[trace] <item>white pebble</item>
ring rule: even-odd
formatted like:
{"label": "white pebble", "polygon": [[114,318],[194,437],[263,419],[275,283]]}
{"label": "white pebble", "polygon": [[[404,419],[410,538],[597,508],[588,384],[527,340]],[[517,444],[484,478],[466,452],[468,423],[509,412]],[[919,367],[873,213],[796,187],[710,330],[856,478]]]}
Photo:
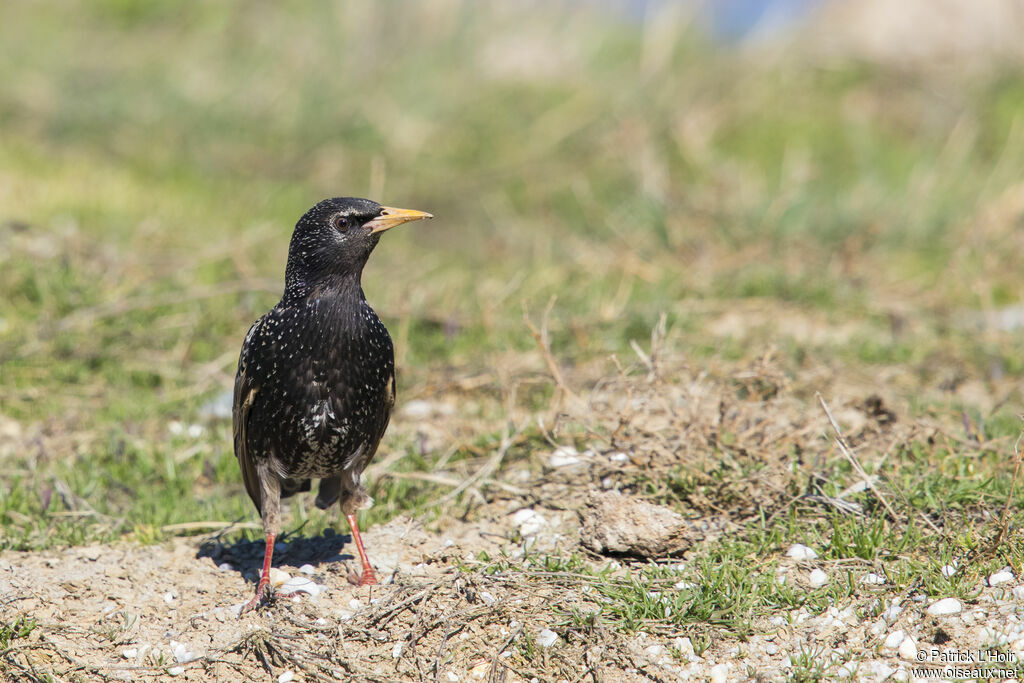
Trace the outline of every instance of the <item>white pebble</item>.
{"label": "white pebble", "polygon": [[689,582],[685,580],[681,580],[673,585],[674,590],[689,590],[695,588],[695,584]]}
{"label": "white pebble", "polygon": [[990,586],[994,586],[1011,581],[1015,578],[1011,571],[1005,569],[988,576],[988,582]]}
{"label": "white pebble", "polygon": [[884,647],[890,649],[897,649],[904,640],[905,638],[905,634],[903,630],[897,630],[888,634],[883,644]]}
{"label": "white pebble", "polygon": [[542,629],[539,633],[537,640],[538,644],[546,648],[553,646],[557,642],[558,638],[557,634],[555,632],[548,629]]}
{"label": "white pebble", "polygon": [[297,570],[302,574],[307,575],[311,575],[315,573],[315,567],[310,564],[304,564]]}
{"label": "white pebble", "polygon": [[234,566],[228,562],[224,562],[218,566],[218,570],[223,572],[226,571],[234,571]]}
{"label": "white pebble", "polygon": [[802,544],[792,544],[786,553],[788,557],[798,560],[812,560],[817,558],[818,554],[811,548]]}
{"label": "white pebble", "polygon": [[554,451],[548,458],[548,465],[553,468],[568,466],[577,464],[583,461],[576,448],[569,446],[561,446]]}
{"label": "white pebble", "polygon": [[696,653],[689,637],[678,637],[673,640],[673,645],[684,658]]}
{"label": "white pebble", "polygon": [[512,522],[518,529],[521,535],[525,537],[535,535],[545,527],[547,523],[544,517],[535,511],[527,508],[518,511],[512,515]]}
{"label": "white pebble", "polygon": [[291,577],[288,573],[275,567],[270,569],[269,576],[270,585],[277,588],[286,583]]}
{"label": "white pebble", "polygon": [[887,621],[894,621],[899,615],[903,609],[899,604],[891,604],[882,614],[883,618]]}
{"label": "white pebble", "polygon": [[958,563],[954,562],[943,566],[940,571],[944,577],[949,578],[955,574],[957,570],[957,564]]}
{"label": "white pebble", "polygon": [[496,602],[496,598],[488,591],[481,591],[479,595],[484,602],[488,605],[492,605]]}
{"label": "white pebble", "polygon": [[899,658],[910,661],[916,661],[918,649],[917,645],[913,638],[908,636],[900,644],[898,648]]}
{"label": "white pebble", "polygon": [[228,609],[235,617],[241,617],[241,610],[245,603],[238,603],[230,606]]}
{"label": "white pebble", "polygon": [[294,680],[294,674],[292,670],[286,670],[277,679],[278,683],[289,683]]}
{"label": "white pebble", "polygon": [[875,573],[868,573],[860,579],[860,583],[871,585],[881,585],[886,583],[885,577]]}
{"label": "white pebble", "polygon": [[122,656],[126,659],[133,659],[137,657],[138,653],[138,648],[129,648],[122,651]]}
{"label": "white pebble", "polygon": [[177,596],[175,592],[171,591],[164,594],[163,599],[165,603],[170,604],[176,600]]}
{"label": "white pebble", "polygon": [[315,620],[315,624],[322,626],[327,624],[327,620],[324,617],[320,617]]}
{"label": "white pebble", "polygon": [[185,668],[180,666],[171,667],[167,669],[167,673],[171,676],[178,676],[185,672]]}
{"label": "white pebble", "polygon": [[193,652],[189,650],[184,644],[172,640],[170,643],[172,654],[178,663],[186,663],[195,659]]}
{"label": "white pebble", "polygon": [[458,683],[460,677],[454,672],[450,671],[446,673],[446,677],[449,683]]}
{"label": "white pebble", "polygon": [[935,602],[927,608],[927,614],[931,616],[950,615],[960,613],[962,609],[961,603],[956,598],[945,598]]}
{"label": "white pebble", "polygon": [[650,659],[655,661],[663,655],[665,650],[664,646],[657,644],[653,644],[644,648],[644,654]]}
{"label": "white pebble", "polygon": [[609,456],[609,459],[614,462],[618,462],[619,463],[628,461],[629,457],[626,453],[622,452],[615,452]]}
{"label": "white pebble", "polygon": [[712,683],[725,683],[728,678],[728,663],[721,663],[712,667],[709,672]]}
{"label": "white pebble", "polygon": [[886,662],[879,660],[873,660],[867,664],[867,670],[874,674],[875,680],[880,681],[886,680],[896,672],[896,669],[889,666]]}
{"label": "white pebble", "polygon": [[830,578],[821,570],[816,568],[809,573],[808,580],[813,587],[819,587],[828,583]]}
{"label": "white pebble", "polygon": [[1019,600],[1024,600],[1024,585],[1020,585],[1022,586],[1017,586],[1013,588],[1012,593],[1015,598]]}
{"label": "white pebble", "polygon": [[400,659],[404,645],[404,641],[398,641],[394,646],[392,652],[392,659]]}
{"label": "white pebble", "polygon": [[313,596],[319,595],[321,591],[320,586],[311,579],[304,577],[292,577],[280,586],[280,592],[285,594],[303,592]]}

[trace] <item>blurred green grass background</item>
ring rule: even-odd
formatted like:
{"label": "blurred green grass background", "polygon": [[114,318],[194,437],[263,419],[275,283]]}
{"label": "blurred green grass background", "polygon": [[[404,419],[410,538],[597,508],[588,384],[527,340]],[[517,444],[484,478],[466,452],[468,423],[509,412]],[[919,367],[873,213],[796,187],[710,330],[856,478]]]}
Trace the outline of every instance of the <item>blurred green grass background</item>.
{"label": "blurred green grass background", "polygon": [[[1008,65],[973,74],[922,72],[853,60],[810,58],[799,50],[765,54],[716,46],[671,7],[643,18],[578,4],[436,2],[254,3],[101,2],[0,5],[0,376],[4,475],[0,487],[0,547],[29,548],[112,537],[132,530],[142,540],[158,537],[160,525],[203,519],[255,519],[239,484],[226,423],[212,423],[200,437],[167,433],[170,421],[190,423],[204,404],[228,388],[246,327],[278,299],[290,230],[303,211],[324,196],[355,195],[433,212],[438,220],[387,235],[366,271],[364,289],[396,337],[404,391],[417,396],[440,367],[472,372],[535,346],[522,318],[524,305],[536,315],[554,295],[552,347],[567,364],[602,357],[647,336],[663,311],[677,345],[697,359],[740,360],[752,353],[743,338],[708,334],[709,323],[732,310],[799,311],[832,326],[853,325],[854,332],[820,339],[797,330],[770,333],[797,368],[808,354],[867,376],[892,363],[910,367],[923,387],[955,378],[1019,378],[1024,371],[1019,333],[977,322],[1022,301],[1024,279],[1017,260],[1024,242],[1024,73]],[[421,503],[428,489],[402,480],[381,515]],[[388,448],[409,451],[404,467],[417,468],[412,436],[397,434]],[[1002,430],[1015,433],[1012,404]]]}

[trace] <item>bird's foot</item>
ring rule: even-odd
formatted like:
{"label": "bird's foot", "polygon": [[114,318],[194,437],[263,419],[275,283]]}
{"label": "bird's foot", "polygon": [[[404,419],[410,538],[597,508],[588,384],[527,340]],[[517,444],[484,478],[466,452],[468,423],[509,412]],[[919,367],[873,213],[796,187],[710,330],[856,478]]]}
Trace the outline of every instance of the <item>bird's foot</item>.
{"label": "bird's foot", "polygon": [[378,583],[374,572],[372,568],[368,566],[363,568],[362,576],[353,572],[350,572],[347,577],[348,582],[355,586],[364,586],[377,585]]}
{"label": "bird's foot", "polygon": [[242,607],[239,613],[239,617],[249,612],[257,609],[264,602],[264,592],[261,588],[252,599]]}

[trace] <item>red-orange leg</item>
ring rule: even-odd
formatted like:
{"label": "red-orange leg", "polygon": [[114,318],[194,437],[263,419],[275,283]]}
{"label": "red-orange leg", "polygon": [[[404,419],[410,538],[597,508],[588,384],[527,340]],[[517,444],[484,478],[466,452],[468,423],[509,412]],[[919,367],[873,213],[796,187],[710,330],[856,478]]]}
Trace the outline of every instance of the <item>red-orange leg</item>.
{"label": "red-orange leg", "polygon": [[269,575],[273,553],[276,534],[267,534],[264,560],[260,579],[256,590],[255,597],[242,607],[240,614],[244,614],[258,607],[261,603],[263,599],[265,591],[270,581]]}
{"label": "red-orange leg", "polygon": [[346,518],[350,527],[361,561],[363,571],[359,582],[359,586],[376,585],[377,581],[372,567],[367,557],[357,524],[356,517],[354,514],[347,514]]}

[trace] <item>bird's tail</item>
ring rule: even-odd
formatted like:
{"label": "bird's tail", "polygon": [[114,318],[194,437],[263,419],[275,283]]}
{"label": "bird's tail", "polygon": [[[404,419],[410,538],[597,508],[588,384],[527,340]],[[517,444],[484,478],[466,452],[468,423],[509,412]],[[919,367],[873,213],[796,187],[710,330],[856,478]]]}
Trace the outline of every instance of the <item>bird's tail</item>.
{"label": "bird's tail", "polygon": [[321,479],[318,494],[315,501],[316,506],[321,509],[327,509],[339,499],[341,488],[341,476]]}
{"label": "bird's tail", "polygon": [[306,492],[311,490],[311,479],[295,479],[289,478],[281,482],[281,498],[286,498],[300,492]]}

